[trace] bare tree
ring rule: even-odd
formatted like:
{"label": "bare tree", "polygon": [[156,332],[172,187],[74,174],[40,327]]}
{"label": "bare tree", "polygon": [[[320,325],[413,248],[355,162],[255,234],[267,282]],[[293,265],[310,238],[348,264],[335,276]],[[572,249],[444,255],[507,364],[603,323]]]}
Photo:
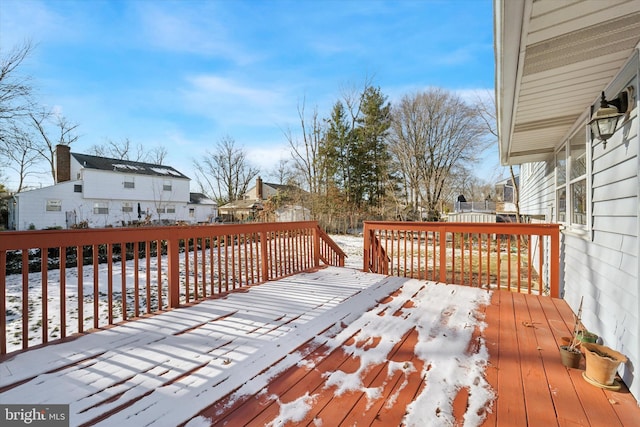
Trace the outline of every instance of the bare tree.
{"label": "bare tree", "polygon": [[394,109],[391,137],[392,152],[396,158],[396,163],[409,187],[408,193],[415,208],[423,205],[429,212],[429,219],[433,220],[439,217],[438,206],[452,172],[456,166],[475,162],[478,156],[487,146],[485,135],[487,131],[483,126],[477,109],[468,105],[459,97],[443,89],[433,88],[426,91],[404,96]]}
{"label": "bare tree", "polygon": [[125,138],[120,141],[115,141],[108,139],[104,144],[96,144],[90,147],[89,152],[94,155],[102,157],[106,157],[123,160],[142,161],[144,157],[144,149],[139,143],[137,147],[133,147],[129,138]]}
{"label": "bare tree", "polygon": [[[34,143],[33,146],[38,153],[48,164],[52,178],[55,183],[55,150],[57,145],[69,145],[78,140],[79,136],[75,132],[79,124],[72,123],[62,115],[46,109],[43,109],[37,112],[28,113],[33,126],[40,138],[40,143]],[[56,131],[49,130],[52,126]]]}
{"label": "bare tree", "polygon": [[147,151],[146,156],[146,160],[147,162],[160,165],[163,164],[168,154],[166,147],[162,146],[157,146]]}
{"label": "bare tree", "polygon": [[259,173],[259,169],[249,164],[245,150],[237,147],[234,139],[226,135],[216,146],[215,151],[207,151],[206,156],[201,160],[194,160],[194,165],[197,181],[200,186],[201,191],[221,205],[239,199],[247,190],[248,186]]}
{"label": "bare tree", "polygon": [[290,146],[295,169],[301,178],[309,192],[316,195],[322,192],[324,178],[324,168],[322,164],[322,156],[320,156],[321,144],[325,134],[325,130],[321,119],[319,119],[317,108],[314,109],[308,122],[305,116],[305,105],[303,100],[302,106],[298,105],[298,115],[300,120],[301,132],[301,139],[294,136],[290,130],[285,131],[285,136]]}
{"label": "bare tree", "polygon": [[0,122],[2,125],[0,128],[4,127],[4,121],[26,116],[31,110],[33,105],[31,100],[32,88],[29,77],[23,76],[17,73],[18,68],[34,49],[30,42],[26,42],[21,45],[14,48],[5,55],[0,49]]}
{"label": "bare tree", "polygon": [[0,47],[0,165],[18,173],[19,189],[23,188],[26,175],[32,173],[31,168],[37,163],[31,152],[24,150],[31,150],[30,135],[25,131],[23,121],[33,109],[32,90],[30,78],[19,73],[19,68],[33,50],[32,43],[26,42],[14,48],[5,54]]}
{"label": "bare tree", "polygon": [[119,141],[109,140],[102,144],[95,144],[89,148],[89,153],[96,156],[105,157],[138,162],[143,162],[157,164],[163,164],[168,152],[164,146],[157,146],[147,150],[143,145],[139,143],[134,145],[129,138],[125,138]]}
{"label": "bare tree", "polygon": [[[481,117],[488,132],[496,138],[496,144],[499,144],[498,137],[495,100],[493,95],[489,93],[484,97],[478,97],[477,103],[477,107]],[[509,165],[509,169],[513,188],[513,197],[516,213],[516,222],[520,223],[521,221],[519,201],[519,182],[516,178],[513,165]]]}
{"label": "bare tree", "polygon": [[18,178],[18,185],[16,192],[24,190],[26,178],[30,175],[35,175],[34,166],[41,160],[39,154],[33,145],[31,136],[13,121],[7,132],[7,136],[0,141],[0,157],[5,159],[7,167],[15,172]]}
{"label": "bare tree", "polygon": [[274,178],[278,184],[283,185],[290,184],[293,179],[293,173],[291,169],[291,161],[288,159],[280,159],[276,165],[269,172],[269,176]]}

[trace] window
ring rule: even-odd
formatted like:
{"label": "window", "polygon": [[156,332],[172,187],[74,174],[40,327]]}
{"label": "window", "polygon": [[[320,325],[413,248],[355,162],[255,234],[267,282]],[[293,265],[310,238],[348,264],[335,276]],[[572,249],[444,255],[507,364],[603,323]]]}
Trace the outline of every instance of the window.
{"label": "window", "polygon": [[163,183],[163,191],[171,191],[172,189],[172,182],[169,180],[164,180]]}
{"label": "window", "polygon": [[556,220],[561,223],[565,223],[576,228],[584,228],[587,224],[588,215],[587,178],[587,152],[586,127],[581,127],[556,154],[555,168],[556,202],[557,209]]}
{"label": "window", "polygon": [[57,199],[49,199],[47,200],[46,201],[46,211],[49,212],[60,212],[62,207],[62,205],[61,200]]}
{"label": "window", "polygon": [[96,202],[94,203],[93,212],[95,214],[108,214],[109,210],[107,202]]}
{"label": "window", "polygon": [[571,224],[587,225],[587,181],[586,176],[587,172],[586,139],[586,129],[583,127],[581,131],[574,135],[570,140],[570,170],[569,179],[571,199]]}
{"label": "window", "polygon": [[133,177],[125,177],[124,182],[124,188],[127,189],[131,189],[135,188],[135,183]]}
{"label": "window", "polygon": [[82,193],[82,185],[80,184],[75,184],[74,187],[74,192],[78,193]]}
{"label": "window", "polygon": [[169,205],[167,206],[158,207],[157,209],[157,213],[161,214],[162,213],[175,213],[175,206],[171,205]]}
{"label": "window", "polygon": [[125,213],[129,213],[133,212],[133,206],[131,202],[123,202],[122,205],[122,212]]}
{"label": "window", "polygon": [[561,223],[566,222],[566,147],[563,147],[556,155],[556,196],[557,216],[556,220]]}
{"label": "window", "polygon": [[195,209],[193,208],[189,208],[189,217],[193,218],[195,215]]}

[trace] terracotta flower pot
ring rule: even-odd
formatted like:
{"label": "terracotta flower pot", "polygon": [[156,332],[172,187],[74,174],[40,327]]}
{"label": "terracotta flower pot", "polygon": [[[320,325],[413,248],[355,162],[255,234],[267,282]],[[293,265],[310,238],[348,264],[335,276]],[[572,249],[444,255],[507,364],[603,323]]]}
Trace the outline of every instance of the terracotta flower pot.
{"label": "terracotta flower pot", "polygon": [[618,367],[621,363],[626,363],[627,357],[620,353],[606,346],[592,343],[583,343],[581,347],[585,350],[586,366],[586,370],[583,374],[586,380],[594,385],[605,388],[615,387],[615,378]]}
{"label": "terracotta flower pot", "polygon": [[582,354],[579,349],[575,348],[576,349],[570,350],[570,345],[564,345],[560,347],[560,352],[562,364],[567,367],[574,368],[578,368],[581,360]]}

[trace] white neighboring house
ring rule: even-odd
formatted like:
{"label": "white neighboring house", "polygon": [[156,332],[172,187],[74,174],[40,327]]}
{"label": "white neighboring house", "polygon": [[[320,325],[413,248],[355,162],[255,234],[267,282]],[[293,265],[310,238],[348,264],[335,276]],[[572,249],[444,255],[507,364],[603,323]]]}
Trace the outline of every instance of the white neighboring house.
{"label": "white neighboring house", "polygon": [[94,228],[110,226],[123,226],[140,222],[152,223],[175,222],[197,223],[210,222],[217,216],[217,204],[201,194],[189,192],[190,179],[175,169],[169,166],[107,158],[75,153],[71,153],[69,146],[59,145],[56,149],[56,183],[51,186],[15,194],[9,205],[9,229],[20,230],[50,228],[54,227],[69,228],[81,224]]}
{"label": "white neighboring house", "polygon": [[[640,86],[640,0],[579,1],[535,0],[494,0],[495,9],[496,97],[500,156],[503,164],[520,164],[520,212],[539,221],[561,223],[561,294],[575,312],[584,297],[582,320],[585,326],[600,336],[604,344],[626,355],[629,360],[619,371],[634,397],[640,401],[640,152],[638,93]],[[607,100],[622,100],[613,112],[620,112],[620,121],[606,143],[595,135],[588,124],[600,108],[600,100],[603,90]]]}

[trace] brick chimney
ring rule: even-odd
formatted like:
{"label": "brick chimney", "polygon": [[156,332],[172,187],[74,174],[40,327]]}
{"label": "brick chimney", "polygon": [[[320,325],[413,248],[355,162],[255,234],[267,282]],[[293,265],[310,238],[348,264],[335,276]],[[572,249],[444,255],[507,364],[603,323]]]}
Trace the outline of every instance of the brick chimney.
{"label": "brick chimney", "polygon": [[263,198],[263,185],[262,180],[260,176],[258,176],[256,180],[256,193],[257,199],[262,200]]}
{"label": "brick chimney", "polygon": [[60,145],[62,144],[56,146],[55,153],[56,179],[56,183],[70,181],[71,177],[70,152],[70,147],[67,145]]}

